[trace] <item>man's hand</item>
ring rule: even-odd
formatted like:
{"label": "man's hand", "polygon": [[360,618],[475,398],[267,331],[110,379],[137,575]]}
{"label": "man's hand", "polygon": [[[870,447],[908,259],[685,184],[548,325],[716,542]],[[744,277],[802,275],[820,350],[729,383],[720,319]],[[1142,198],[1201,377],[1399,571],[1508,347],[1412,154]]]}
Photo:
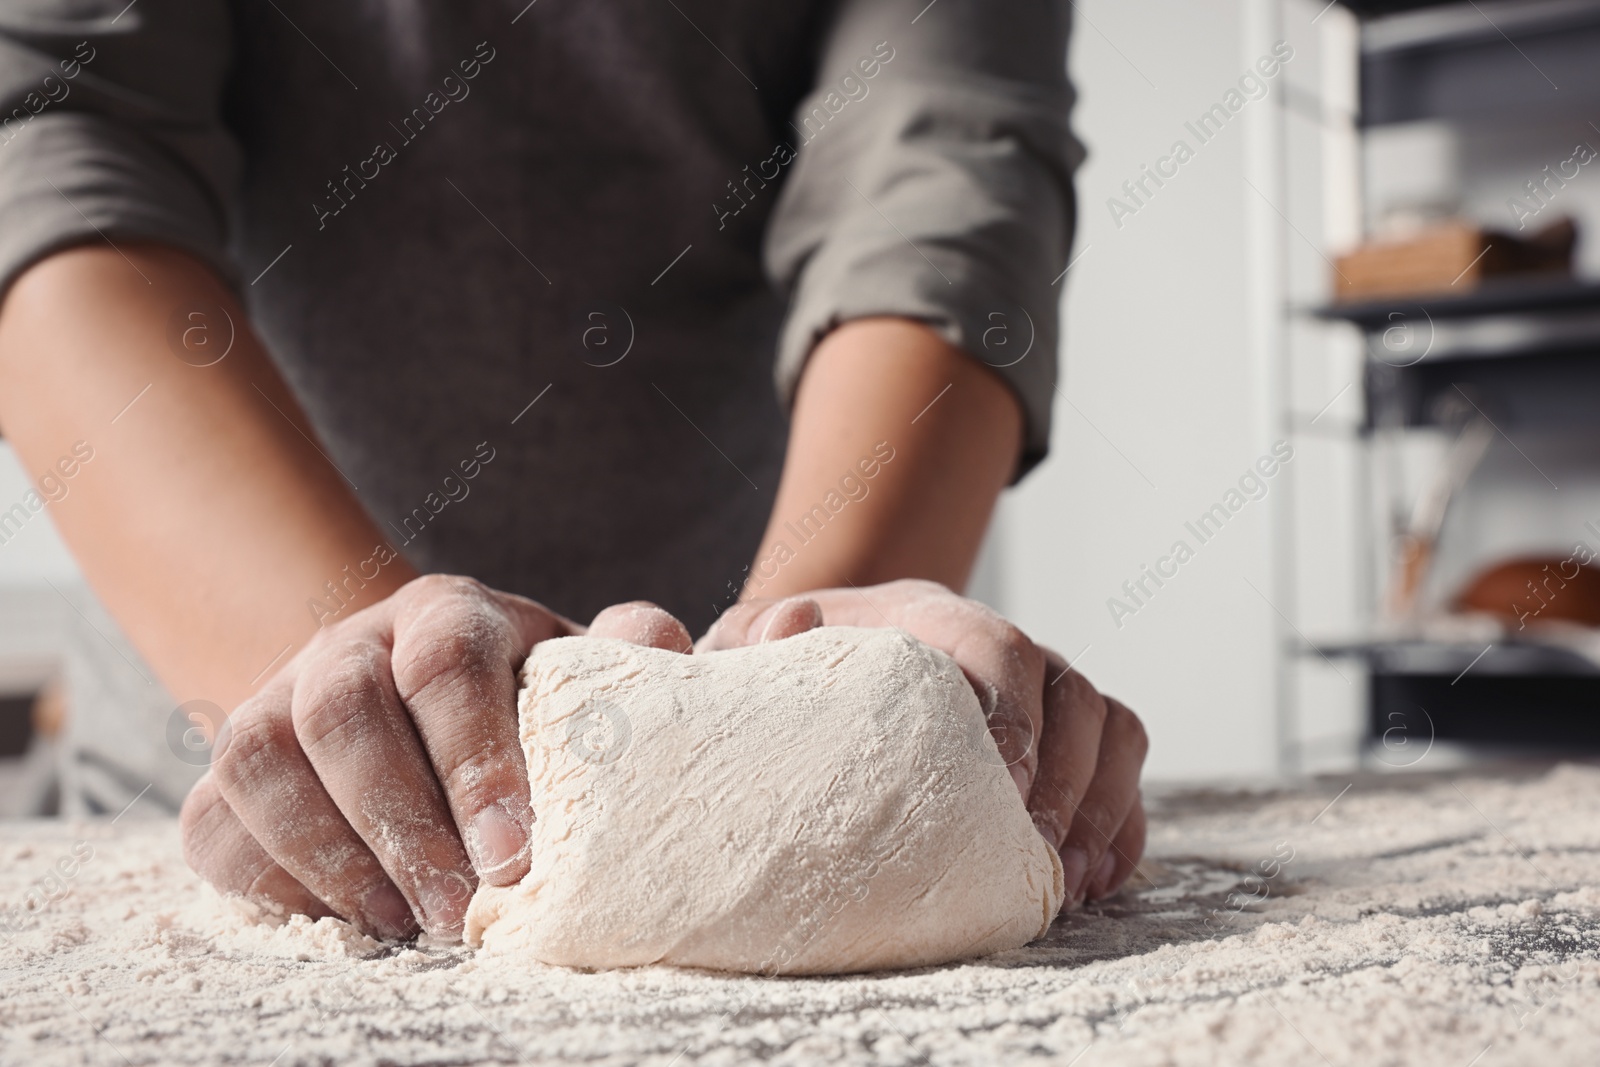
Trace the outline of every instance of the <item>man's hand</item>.
{"label": "man's hand", "polygon": [[[530,649],[542,639],[584,633],[584,628],[525,598],[492,590],[469,578],[431,575],[414,580],[387,599],[326,629],[258,692],[235,710],[215,745],[211,770],[186,799],[181,820],[186,858],[198,873],[219,888],[295,913],[341,916],[385,937],[408,936],[420,928],[437,937],[458,938],[467,904],[478,882],[511,885],[528,871],[529,791],[516,714],[517,672]],[[650,604],[628,604],[602,611],[588,632],[686,652],[690,635],[672,616]]]}
{"label": "man's hand", "polygon": [[950,655],[961,666],[979,698],[998,747],[1041,833],[1061,854],[1069,902],[1106,897],[1125,881],[1143,852],[1146,824],[1137,782],[1147,749],[1146,733],[1136,715],[1119,702],[1100,693],[1057,654],[1034,644],[1023,632],[983,604],[960,597],[934,581],[905,580],[864,588],[825,589],[781,600],[749,600],[725,613],[696,647],[701,652],[780,639],[824,624],[897,628]]}

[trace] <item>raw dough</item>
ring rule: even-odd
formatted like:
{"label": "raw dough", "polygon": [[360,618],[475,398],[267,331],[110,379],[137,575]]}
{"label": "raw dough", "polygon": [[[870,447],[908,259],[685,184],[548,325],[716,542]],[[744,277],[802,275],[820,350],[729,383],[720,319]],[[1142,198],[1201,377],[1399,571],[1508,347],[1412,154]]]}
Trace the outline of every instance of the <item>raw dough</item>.
{"label": "raw dough", "polygon": [[1019,947],[1046,932],[1064,898],[1061,862],[1034,827],[988,732],[976,696],[954,660],[895,630],[824,627],[785,640],[693,657],[604,638],[563,638],[540,643],[526,662],[519,708],[534,811],[531,870],[517,886],[479,888],[466,915],[467,942],[559,965],[600,969],[660,964],[766,974],[814,974],[922,966]]}

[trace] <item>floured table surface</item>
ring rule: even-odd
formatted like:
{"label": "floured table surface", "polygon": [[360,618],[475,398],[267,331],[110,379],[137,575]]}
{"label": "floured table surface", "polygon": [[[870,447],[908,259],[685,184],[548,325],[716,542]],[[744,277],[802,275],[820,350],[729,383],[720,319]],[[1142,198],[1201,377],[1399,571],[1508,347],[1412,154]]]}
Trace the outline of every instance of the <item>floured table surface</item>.
{"label": "floured table surface", "polygon": [[1552,1065],[1600,1063],[1600,769],[1565,766],[1533,775],[1328,779],[1299,791],[1267,793],[1170,792],[1153,800],[1148,883],[1058,921],[1047,938],[1025,949],[975,963],[913,972],[817,979],[751,979],[657,969],[580,974],[444,946],[379,946],[335,920],[257,926],[200,886],[182,862],[175,823],[140,820],[137,806],[113,823],[0,823],[0,1063],[166,1064],[787,1063],[987,1064],[1024,1061],[1103,1064]]}

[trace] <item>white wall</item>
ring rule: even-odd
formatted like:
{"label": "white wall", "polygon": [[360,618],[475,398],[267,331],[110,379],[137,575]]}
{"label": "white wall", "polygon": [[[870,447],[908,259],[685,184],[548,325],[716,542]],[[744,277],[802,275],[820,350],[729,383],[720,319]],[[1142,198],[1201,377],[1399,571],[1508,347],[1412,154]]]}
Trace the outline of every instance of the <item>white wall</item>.
{"label": "white wall", "polygon": [[[44,586],[46,579],[65,589],[82,581],[78,568],[50,522],[48,507],[31,517],[18,533],[0,545],[0,590],[22,587]],[[32,489],[32,483],[27,473],[20,465],[10,444],[0,441],[0,512],[22,501],[25,493]]]}
{"label": "white wall", "polygon": [[[0,693],[25,693],[34,691],[59,670],[72,619],[72,606],[46,583],[53,583],[62,593],[71,594],[82,587],[79,570],[48,519],[48,507],[30,518],[20,531],[0,545]],[[0,441],[0,512],[21,501],[32,485],[9,445]]]}
{"label": "white wall", "polygon": [[[1074,124],[1091,153],[1079,176],[1080,229],[1065,297],[1065,379],[1057,405],[1053,457],[1005,500],[995,538],[999,605],[1038,639],[1079,660],[1085,675],[1141,713],[1153,738],[1148,773],[1163,778],[1260,775],[1278,772],[1283,742],[1277,648],[1285,626],[1274,606],[1294,618],[1294,584],[1280,575],[1272,538],[1311,457],[1296,439],[1296,457],[1269,481],[1267,497],[1247,504],[1204,545],[1184,527],[1223,496],[1286,432],[1287,365],[1282,310],[1291,270],[1308,251],[1315,263],[1311,287],[1322,284],[1321,255],[1284,227],[1280,209],[1322,241],[1327,205],[1302,196],[1289,208],[1284,184],[1325,185],[1321,170],[1299,179],[1280,164],[1286,125],[1274,109],[1291,81],[1312,99],[1326,88],[1317,53],[1337,9],[1310,26],[1321,6],[1260,1],[1080,0],[1070,59],[1081,100]],[[1297,52],[1270,84],[1270,96],[1250,102],[1204,146],[1186,128],[1281,38]],[[1132,216],[1115,222],[1106,201],[1181,138],[1197,153]],[[1182,537],[1196,553],[1131,616],[1114,621],[1107,602],[1142,571]],[[1358,389],[1351,389],[1332,416],[1355,411]],[[1325,403],[1337,390],[1315,382],[1309,389]]]}

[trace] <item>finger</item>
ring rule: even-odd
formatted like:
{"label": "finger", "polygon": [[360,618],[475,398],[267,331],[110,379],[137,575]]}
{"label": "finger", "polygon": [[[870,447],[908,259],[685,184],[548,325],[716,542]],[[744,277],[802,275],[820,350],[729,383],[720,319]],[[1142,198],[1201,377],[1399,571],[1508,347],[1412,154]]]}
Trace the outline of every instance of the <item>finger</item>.
{"label": "finger", "polygon": [[1042,732],[1045,658],[1043,652],[1022,631],[988,606],[956,596],[938,583],[920,580],[900,580],[875,587],[821,590],[810,595],[817,600],[830,624],[870,627],[892,627],[950,655],[962,669],[977,696],[998,749],[1025,802],[1030,793],[1039,758],[1037,742]]}
{"label": "finger", "polygon": [[408,713],[447,804],[453,824],[479,878],[493,885],[510,885],[520,880],[529,868],[528,842],[533,818],[526,766],[519,738],[516,703],[519,670],[529,650],[540,641],[571,632],[566,623],[530,600],[492,592],[472,580],[432,576],[409,584],[397,604],[392,658],[395,688]]}
{"label": "finger", "polygon": [[[951,655],[962,669],[977,695],[998,749],[1025,803],[1030,794],[1040,760],[1039,747],[1044,735],[1044,654],[1021,630],[984,605],[974,601],[939,598],[911,604],[905,613],[909,621],[906,628]],[[934,634],[944,634],[945,641],[928,640]]]}
{"label": "finger", "polygon": [[468,902],[477,881],[428,756],[394,685],[389,650],[376,635],[355,634],[328,644],[306,663],[294,687],[291,711],[295,735],[327,793],[411,905],[418,920],[430,934],[445,939],[459,936]]}
{"label": "finger", "polygon": [[752,622],[751,632],[758,632],[757,643],[781,640],[821,627],[823,623],[822,611],[818,603],[809,597],[791,597],[780,601],[764,614],[764,621]]}
{"label": "finger", "polygon": [[1091,782],[1098,761],[1102,730],[1107,713],[1106,703],[1096,689],[1077,671],[1071,670],[1060,655],[1046,649],[1046,682],[1044,692],[1044,725],[1039,748],[1039,764],[1028,805],[1036,826],[1062,858],[1065,885],[1070,893],[1082,884],[1089,873],[1089,857],[1080,850],[1062,851],[1078,807]]}
{"label": "finger", "polygon": [[1141,799],[1137,799],[1123,824],[1113,838],[1113,846],[1107,853],[1095,878],[1090,880],[1090,886],[1085,895],[1085,900],[1100,900],[1112,895],[1120,888],[1135,869],[1143,853],[1146,840],[1146,818]]}
{"label": "finger", "polygon": [[221,795],[249,833],[280,866],[339,915],[387,938],[409,936],[417,930],[411,907],[329,795],[300,746],[291,716],[291,684],[286,679],[249,699],[230,716],[213,749],[212,774]]}
{"label": "finger", "polygon": [[588,628],[588,636],[614,638],[645,646],[683,653],[691,653],[693,644],[686,627],[667,611],[648,601],[634,601],[605,608],[595,618]]}
{"label": "finger", "polygon": [[[1077,886],[1067,885],[1072,902],[1081,901],[1091,878],[1099,877],[1101,864],[1112,847],[1116,833],[1122,826],[1138,799],[1138,781],[1148,744],[1142,724],[1128,708],[1115,699],[1105,697],[1107,715],[1103,726],[1094,776],[1078,805],[1062,849],[1063,857],[1071,850],[1081,850],[1085,858],[1084,869],[1089,873]],[[1130,863],[1137,857],[1127,857]]]}
{"label": "finger", "polygon": [[180,823],[185,859],[193,870],[222,893],[241,896],[281,914],[301,913],[315,918],[334,915],[327,905],[279,865],[251,834],[228,805],[212,776],[206,775],[193,787],[180,809]]}
{"label": "finger", "polygon": [[758,598],[739,602],[720,614],[707,631],[695,644],[694,650],[696,654],[743,646],[744,636],[748,631],[750,618],[770,607],[775,602],[767,598]]}
{"label": "finger", "polygon": [[790,637],[823,625],[823,612],[817,600],[809,596],[797,596],[780,599],[756,599],[740,603],[722,615],[695,647],[697,653],[746,646]]}

